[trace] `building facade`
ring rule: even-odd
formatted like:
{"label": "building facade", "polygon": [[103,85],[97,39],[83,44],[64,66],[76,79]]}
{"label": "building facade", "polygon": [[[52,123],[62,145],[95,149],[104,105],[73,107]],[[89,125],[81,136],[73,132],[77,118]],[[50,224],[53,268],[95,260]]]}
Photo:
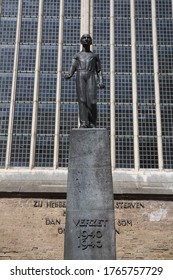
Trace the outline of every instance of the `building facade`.
{"label": "building facade", "polygon": [[80,36],[85,33],[90,33],[93,38],[92,50],[100,56],[106,89],[98,91],[98,127],[109,129],[110,135],[112,170],[115,196],[121,200],[122,196],[134,199],[150,199],[157,198],[172,201],[173,191],[173,70],[173,0],[12,0],[0,0],[0,153],[0,193],[2,198],[12,195],[21,196],[38,197],[54,195],[59,199],[66,194],[69,141],[69,135],[72,128],[78,127],[78,107],[75,90],[75,78],[65,82],[64,74],[68,71],[73,55],[80,50]]}

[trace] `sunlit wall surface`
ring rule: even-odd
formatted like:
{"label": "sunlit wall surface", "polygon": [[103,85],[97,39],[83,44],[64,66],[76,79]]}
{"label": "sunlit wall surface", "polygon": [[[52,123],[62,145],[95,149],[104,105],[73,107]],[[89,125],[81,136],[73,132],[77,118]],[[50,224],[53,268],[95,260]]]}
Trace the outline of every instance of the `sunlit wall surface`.
{"label": "sunlit wall surface", "polygon": [[[64,81],[64,74],[68,71],[73,55],[80,50],[81,0],[66,0],[62,1],[52,0],[2,0],[0,24],[0,168],[22,167],[29,168],[32,160],[32,168],[55,168],[55,157],[57,156],[59,169],[68,167],[69,136],[71,129],[78,126],[78,106],[75,91],[75,77],[68,81]],[[135,169],[135,151],[138,151],[139,159],[139,169],[173,169],[173,29],[173,23],[172,18],[173,0],[114,0],[114,23],[113,30],[110,24],[110,0],[93,0],[93,50],[100,55],[106,88],[98,91],[98,127],[106,127],[111,132],[112,122],[110,108],[111,101],[110,86],[110,29],[114,31],[115,76],[113,81],[115,89],[114,95],[115,99],[115,154],[111,154],[115,159],[116,168],[125,169]],[[59,33],[63,32],[62,59],[62,68],[58,69],[59,51]],[[55,135],[57,124],[59,133],[58,157],[55,152]],[[61,10],[60,3],[64,2],[63,24],[60,25]],[[56,123],[56,117],[57,107],[60,115],[59,124]],[[134,98],[134,89],[136,85],[137,99]],[[134,116],[134,102],[138,112]],[[43,9],[39,14],[41,5]],[[62,25],[64,30],[59,30]],[[57,72],[61,71],[60,77]],[[61,87],[57,87],[58,82]]]}

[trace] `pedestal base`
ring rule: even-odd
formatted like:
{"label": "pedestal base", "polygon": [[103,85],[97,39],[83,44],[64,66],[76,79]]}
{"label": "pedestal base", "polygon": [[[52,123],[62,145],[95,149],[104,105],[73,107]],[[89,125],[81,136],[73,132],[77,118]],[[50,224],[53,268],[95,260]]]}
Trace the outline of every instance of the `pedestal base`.
{"label": "pedestal base", "polygon": [[70,136],[70,149],[68,175],[67,202],[65,240],[64,260],[111,260],[115,259],[115,232],[114,209],[113,191],[111,167],[109,140],[108,131],[105,129],[73,129]]}

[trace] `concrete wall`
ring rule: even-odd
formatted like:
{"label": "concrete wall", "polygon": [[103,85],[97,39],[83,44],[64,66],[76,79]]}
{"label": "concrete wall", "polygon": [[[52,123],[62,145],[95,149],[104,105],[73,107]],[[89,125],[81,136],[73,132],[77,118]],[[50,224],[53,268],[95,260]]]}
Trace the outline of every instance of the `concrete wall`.
{"label": "concrete wall", "polygon": [[[29,169],[14,169],[16,168],[8,170],[0,170],[0,193],[7,193],[11,192],[18,193],[24,193],[28,192],[33,193],[37,192],[42,193],[44,192],[49,193],[51,192],[56,193],[66,193],[67,183],[67,169],[52,170],[46,169],[38,170],[40,169],[27,170]],[[113,172],[113,185],[115,194],[125,194],[129,193],[138,194],[150,194],[173,195],[173,174],[172,170],[168,171],[142,170],[136,172],[133,170],[117,170]]]}
{"label": "concrete wall", "polygon": [[[64,232],[66,203],[65,196],[59,198],[61,194],[43,195],[34,194],[32,198],[24,196],[17,197],[17,195],[4,197],[1,193],[0,204],[0,259],[63,259],[63,254]],[[115,225],[117,233],[117,246],[116,250],[118,259],[173,259],[173,204],[173,200],[171,196],[163,197],[159,197],[154,200],[149,196],[136,197],[137,196],[115,196],[115,214],[116,216]]]}

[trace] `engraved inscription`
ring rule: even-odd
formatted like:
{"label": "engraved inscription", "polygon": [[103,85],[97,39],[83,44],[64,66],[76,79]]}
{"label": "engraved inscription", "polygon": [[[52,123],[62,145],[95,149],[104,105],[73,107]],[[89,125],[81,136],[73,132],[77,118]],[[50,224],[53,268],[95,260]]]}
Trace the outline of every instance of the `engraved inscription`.
{"label": "engraved inscription", "polygon": [[73,220],[77,228],[78,226],[81,227],[88,227],[86,226],[91,227],[106,227],[106,225],[108,221],[109,220],[95,219],[81,219],[77,220]]}
{"label": "engraved inscription", "polygon": [[119,219],[118,222],[118,226],[130,226],[128,225],[132,226],[132,220]]}
{"label": "engraved inscription", "polygon": [[97,247],[98,248],[102,248],[102,231],[100,230],[97,231],[93,230],[94,231],[88,230],[79,230],[78,233],[78,248],[82,248],[80,249],[85,250],[89,248],[89,247],[93,248]]}
{"label": "engraved inscription", "polygon": [[45,224],[48,225],[60,225],[61,223],[61,219],[51,219],[53,218],[49,219],[51,218],[46,218],[45,220]]}
{"label": "engraved inscription", "polygon": [[34,201],[33,203],[34,207],[42,207],[43,206],[43,202],[41,201]]}
{"label": "engraved inscription", "polygon": [[73,219],[73,221],[75,225],[76,228],[80,230],[77,231],[78,241],[78,248],[84,250],[85,250],[89,248],[95,249],[93,248],[102,248],[103,244],[103,239],[102,241],[103,233],[103,229],[106,228],[108,221],[107,219],[79,219],[77,220]]}
{"label": "engraved inscription", "polygon": [[54,208],[66,208],[66,201],[53,201],[49,200],[51,201],[34,200],[33,202],[33,206],[36,208],[37,207]]}
{"label": "engraved inscription", "polygon": [[115,205],[115,209],[138,209],[145,208],[144,204],[140,202],[116,202]]}

